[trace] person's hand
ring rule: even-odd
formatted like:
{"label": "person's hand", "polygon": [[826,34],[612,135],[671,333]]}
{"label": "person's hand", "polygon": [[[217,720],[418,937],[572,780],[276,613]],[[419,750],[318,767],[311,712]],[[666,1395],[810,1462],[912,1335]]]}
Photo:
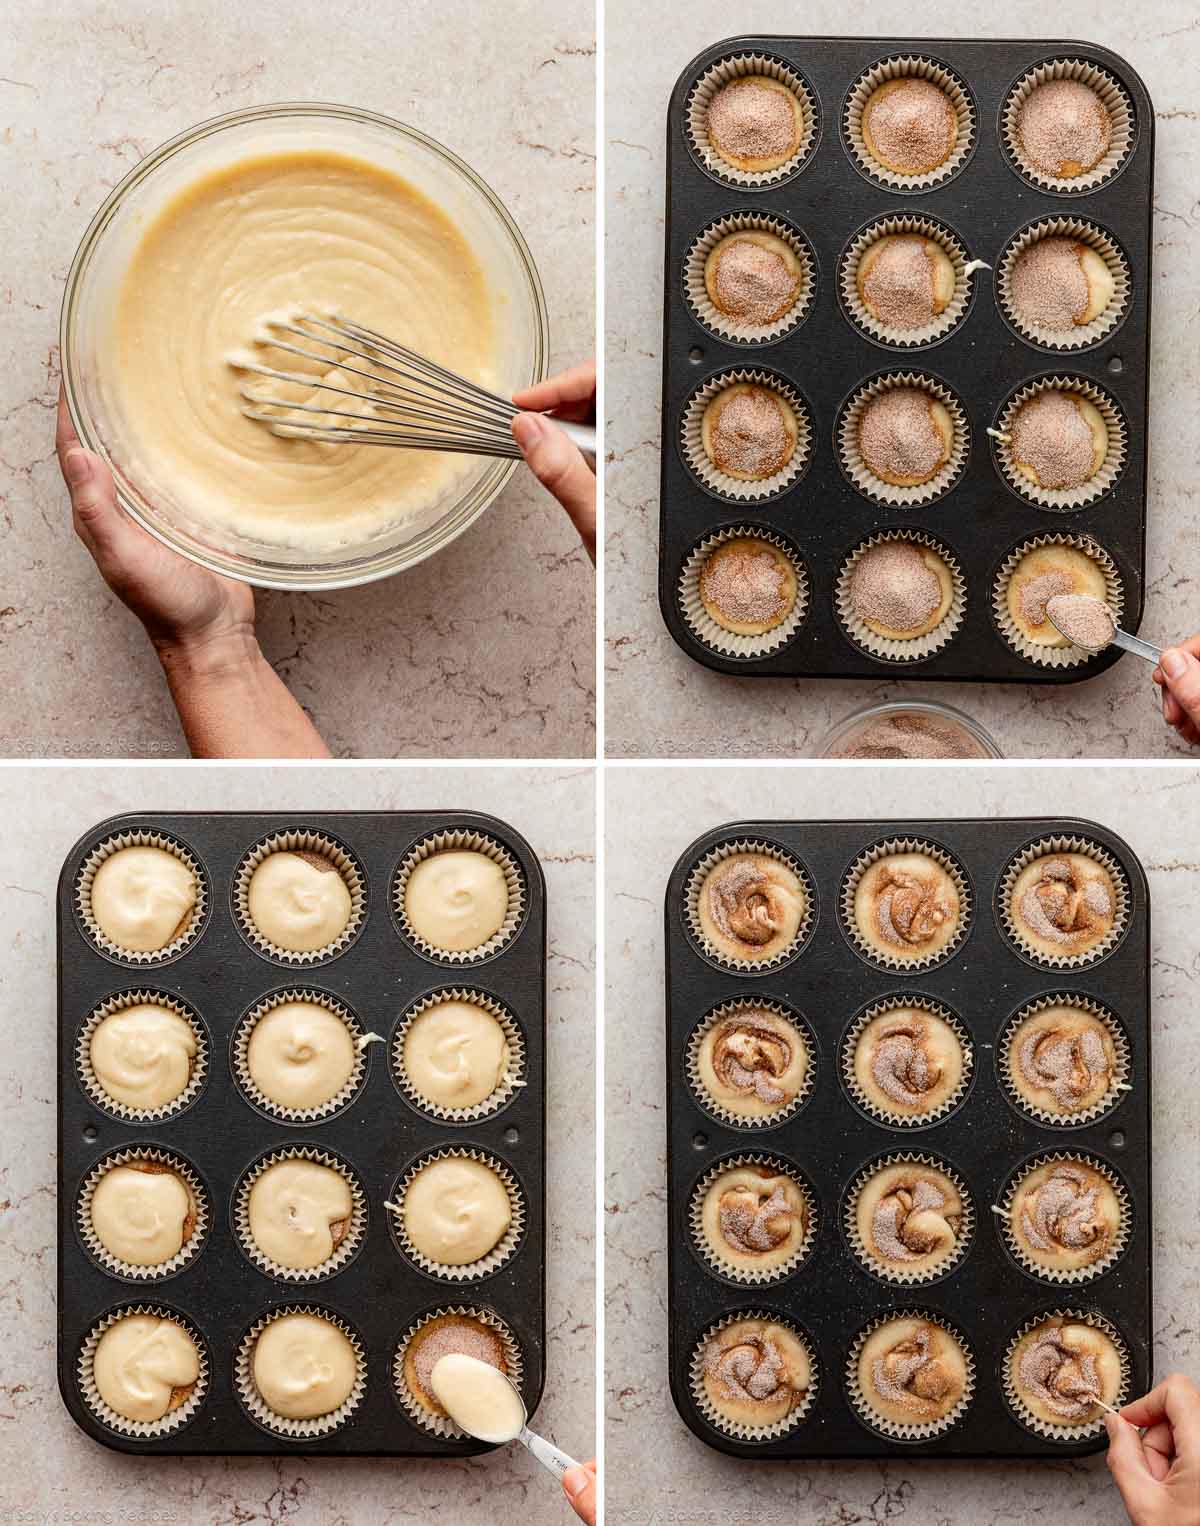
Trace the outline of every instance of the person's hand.
{"label": "person's hand", "polygon": [[530,469],[566,510],[578,532],[591,559],[595,561],[596,478],[580,450],[545,416],[545,412],[572,422],[593,422],[595,415],[596,389],[596,368],[594,360],[585,362],[514,395],[513,402],[523,411],[512,421],[512,433]]}
{"label": "person's hand", "polygon": [[255,606],[251,587],[210,572],[164,546],[127,515],[118,504],[112,475],[102,458],[81,446],[61,388],[55,441],[59,462],[71,499],[74,528],[112,592],[138,617],[158,651],[172,647],[216,655],[222,647],[239,654],[253,638]]}
{"label": "person's hand", "polygon": [[1181,1374],[1172,1374],[1149,1394],[1123,1407],[1119,1416],[1105,1416],[1109,1436],[1108,1465],[1134,1526],[1195,1526],[1200,1520],[1200,1391],[1192,1381]]}
{"label": "person's hand", "polygon": [[569,1469],[564,1473],[562,1481],[564,1492],[577,1516],[589,1526],[595,1526],[597,1515],[597,1464],[595,1458],[583,1464]]}
{"label": "person's hand", "polygon": [[1153,681],[1162,688],[1162,711],[1164,720],[1177,731],[1182,740],[1192,745],[1200,745],[1200,634],[1164,651],[1153,675]]}

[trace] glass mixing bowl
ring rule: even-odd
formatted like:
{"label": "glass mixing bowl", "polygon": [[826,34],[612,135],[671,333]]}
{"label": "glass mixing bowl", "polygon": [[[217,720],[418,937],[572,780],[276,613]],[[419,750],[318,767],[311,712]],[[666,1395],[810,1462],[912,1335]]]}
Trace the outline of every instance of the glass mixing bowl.
{"label": "glass mixing bowl", "polygon": [[360,157],[414,184],[453,220],[490,274],[497,329],[497,390],[508,395],[545,377],[548,352],[548,322],[541,283],[531,255],[513,219],[489,187],[460,159],[424,134],[381,115],[349,107],[316,103],[285,103],[234,112],[200,124],[158,148],[136,166],[106,198],[83,237],[67,279],[60,328],[62,366],[68,406],[82,443],[105,458],[114,474],[119,500],[129,514],[165,544],[212,570],[258,586],[286,589],[330,589],[373,581],[412,566],[449,544],[486,510],[515,470],[515,461],[482,457],[427,512],[320,560],[288,548],[251,541],[194,520],[173,497],[170,483],[141,480],[129,465],[134,453],[123,448],[120,414],[113,395],[111,327],[121,283],[139,241],[161,208],[198,177],[261,152],[323,149]]}
{"label": "glass mixing bowl", "polygon": [[820,742],[812,754],[813,758],[826,759],[839,757],[870,728],[893,717],[925,717],[957,730],[977,748],[976,758],[1000,759],[1004,756],[995,741],[981,725],[963,712],[949,705],[935,701],[897,701],[876,704],[858,709],[841,719]]}

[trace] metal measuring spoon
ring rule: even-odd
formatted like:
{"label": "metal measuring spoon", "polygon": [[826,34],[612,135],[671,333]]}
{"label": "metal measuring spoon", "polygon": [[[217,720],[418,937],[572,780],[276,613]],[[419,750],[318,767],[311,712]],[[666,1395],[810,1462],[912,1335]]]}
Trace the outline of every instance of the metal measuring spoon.
{"label": "metal measuring spoon", "polygon": [[[580,1464],[547,1440],[529,1429],[527,1410],[520,1392],[508,1377],[497,1369],[464,1354],[453,1353],[442,1358],[435,1365],[431,1380],[434,1391],[442,1405],[460,1428],[476,1439],[498,1445],[518,1440],[560,1483],[567,1470]],[[519,1429],[515,1423],[501,1432],[474,1428],[446,1402],[449,1395],[437,1385],[437,1370],[443,1363],[458,1364],[471,1364],[471,1383],[481,1382],[485,1385],[506,1385],[517,1402],[512,1406],[514,1415],[519,1409],[520,1417]],[[476,1378],[473,1374],[475,1369],[482,1369]]]}
{"label": "metal measuring spoon", "polygon": [[[1089,654],[1097,654],[1112,645],[1135,654],[1156,665],[1161,657],[1161,649],[1146,641],[1119,628],[1107,604],[1088,595],[1058,595],[1047,601],[1046,614],[1052,625],[1071,643]],[[1052,607],[1059,599],[1083,600],[1103,611],[1112,631],[1110,638],[1099,645],[1088,644],[1080,640],[1056,620]]]}

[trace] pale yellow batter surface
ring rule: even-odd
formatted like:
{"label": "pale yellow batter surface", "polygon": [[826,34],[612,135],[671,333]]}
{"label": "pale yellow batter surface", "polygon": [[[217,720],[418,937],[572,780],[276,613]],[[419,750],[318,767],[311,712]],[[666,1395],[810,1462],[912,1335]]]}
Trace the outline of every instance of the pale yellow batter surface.
{"label": "pale yellow batter surface", "polygon": [[[494,329],[487,279],[468,242],[445,214],[414,186],[364,160],[328,151],[267,153],[209,173],[168,202],[139,243],[122,284],[115,319],[115,398],[131,472],[141,485],[163,484],[183,511],[199,525],[269,545],[293,547],[317,555],[360,543],[432,507],[474,467],[475,457],[281,438],[242,414],[245,376],[230,365],[229,356],[246,352],[266,318],[293,311],[335,310],[487,386],[494,386]],[[269,364],[323,375],[327,369],[256,345],[257,358]]]}

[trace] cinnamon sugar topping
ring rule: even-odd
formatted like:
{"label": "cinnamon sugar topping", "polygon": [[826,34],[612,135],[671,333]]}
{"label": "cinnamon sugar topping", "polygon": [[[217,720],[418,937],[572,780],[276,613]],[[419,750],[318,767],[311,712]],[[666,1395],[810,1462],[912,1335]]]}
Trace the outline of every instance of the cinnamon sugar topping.
{"label": "cinnamon sugar topping", "polygon": [[1036,472],[1039,485],[1046,489],[1061,490],[1082,486],[1093,474],[1095,451],[1092,433],[1075,400],[1069,395],[1054,388],[1047,388],[1021,405],[1011,425],[1013,459],[1030,467]]}
{"label": "cinnamon sugar topping", "polygon": [[955,1225],[941,1212],[949,1201],[939,1182],[930,1177],[914,1173],[915,1179],[908,1184],[898,1183],[880,1199],[874,1210],[871,1227],[872,1249],[884,1259],[899,1262],[920,1261],[955,1239]]}
{"label": "cinnamon sugar topping", "polygon": [[878,1088],[893,1101],[909,1107],[919,1108],[940,1083],[944,1068],[941,1060],[932,1056],[926,1046],[930,1031],[927,1021],[918,1014],[905,1014],[881,1023],[870,1063],[871,1076]]}
{"label": "cinnamon sugar topping", "polygon": [[724,399],[715,410],[711,428],[712,458],[718,469],[757,480],[771,477],[786,465],[794,450],[794,441],[786,423],[781,401],[772,391],[752,384]]}
{"label": "cinnamon sugar topping", "polygon": [[879,935],[886,942],[901,947],[919,947],[935,939],[943,925],[957,914],[957,900],[942,889],[940,876],[933,873],[921,874],[885,863],[876,869],[873,888],[876,899],[876,924]]}
{"label": "cinnamon sugar topping", "polygon": [[1047,81],[1032,90],[1020,109],[1016,125],[1021,145],[1031,164],[1051,177],[1072,178],[1093,168],[1108,150],[1112,133],[1112,123],[1104,103],[1092,88],[1080,81],[1060,79]]}
{"label": "cinnamon sugar topping", "polygon": [[747,543],[737,548],[718,549],[705,563],[700,576],[700,596],[731,621],[748,624],[778,623],[789,610],[790,602],[787,596],[788,571],[780,556],[764,543]]}
{"label": "cinnamon sugar topping", "polygon": [[1020,1210],[1020,1227],[1030,1246],[1039,1251],[1050,1253],[1087,1251],[1086,1262],[1102,1259],[1111,1244],[1111,1230],[1100,1209],[1100,1180],[1095,1173],[1082,1166],[1063,1164],[1056,1167],[1037,1187],[1022,1196]]}
{"label": "cinnamon sugar topping", "polygon": [[868,129],[881,157],[889,166],[906,173],[924,173],[945,161],[953,150],[957,136],[957,115],[946,92],[930,81],[918,77],[899,80],[892,89],[883,88],[870,98],[865,113],[864,131]]}
{"label": "cinnamon sugar topping", "polygon": [[872,262],[863,283],[863,297],[885,327],[897,330],[914,330],[929,324],[935,315],[934,267],[926,251],[923,238],[911,235],[898,235],[890,238]]}
{"label": "cinnamon sugar topping", "polygon": [[769,863],[745,857],[733,859],[710,876],[707,886],[707,908],[714,924],[728,939],[757,948],[767,945],[788,926],[790,905],[796,900],[796,893],[780,881],[778,867],[773,873]]}
{"label": "cinnamon sugar topping", "polygon": [[1112,1070],[1104,1043],[1096,1026],[1089,1025],[1078,1030],[1043,1029],[1028,1034],[1021,1044],[1016,1058],[1019,1073],[1030,1086],[1049,1091],[1063,1111],[1072,1111],[1102,1083],[1105,1089],[1111,1084]]}
{"label": "cinnamon sugar topping", "polygon": [[786,1036],[771,1024],[767,1013],[760,1020],[748,1012],[723,1022],[716,1036],[712,1052],[713,1069],[718,1079],[731,1089],[745,1093],[752,1093],[765,1103],[774,1105],[788,1100],[789,1095],[777,1081],[787,1073],[793,1058],[793,1047]]}
{"label": "cinnamon sugar topping", "polygon": [[746,160],[775,158],[793,151],[798,136],[795,112],[789,94],[749,77],[742,77],[731,81],[718,90],[709,104],[707,120],[710,141],[717,152],[727,157]]}
{"label": "cinnamon sugar topping", "polygon": [[899,386],[889,388],[870,400],[863,410],[859,424],[859,448],[864,461],[874,475],[928,480],[947,457],[946,441],[932,420],[931,396],[918,388]]}
{"label": "cinnamon sugar topping", "polygon": [[722,1345],[719,1337],[708,1342],[703,1355],[704,1373],[717,1389],[729,1400],[754,1405],[769,1405],[787,1395],[795,1405],[804,1392],[794,1387],[785,1356],[767,1332],[760,1334],[744,1332],[735,1344]]}
{"label": "cinnamon sugar topping", "polygon": [[892,540],[868,547],[855,563],[850,582],[850,599],[859,618],[897,631],[910,631],[920,628],[937,610],[942,600],[942,583],[926,561],[921,549],[911,542]]}
{"label": "cinnamon sugar topping", "polygon": [[793,306],[801,288],[801,276],[791,271],[777,250],[764,247],[748,237],[727,242],[716,258],[712,293],[715,305],[724,313],[747,324],[765,327],[776,322]]}
{"label": "cinnamon sugar topping", "polygon": [[1022,1350],[1017,1366],[1020,1382],[1047,1410],[1065,1421],[1085,1421],[1095,1414],[1095,1398],[1100,1392],[1101,1381],[1094,1352],[1067,1344],[1063,1328],[1051,1326],[1035,1333]]}
{"label": "cinnamon sugar topping", "polygon": [[907,1410],[918,1420],[938,1419],[949,1407],[948,1401],[956,1399],[958,1385],[954,1375],[937,1357],[935,1344],[938,1334],[935,1327],[927,1323],[920,1325],[911,1338],[899,1342],[873,1361],[871,1368],[871,1380],[878,1398]]}
{"label": "cinnamon sugar topping", "polygon": [[1090,301],[1089,285],[1080,259],[1086,245],[1061,237],[1047,237],[1039,240],[1023,251],[1014,264],[1010,278],[1011,297],[1019,315],[1025,321],[1052,332],[1069,331],[1082,322]]}
{"label": "cinnamon sugar topping", "polygon": [[730,1188],[720,1197],[718,1222],[722,1236],[731,1248],[742,1254],[766,1253],[775,1249],[786,1241],[793,1232],[793,1227],[801,1216],[789,1200],[784,1185],[776,1181],[765,1198],[747,1185]]}
{"label": "cinnamon sugar topping", "polygon": [[1114,913],[1113,899],[1106,879],[1096,874],[1089,874],[1066,858],[1046,858],[1041,864],[1039,880],[1025,891],[1020,902],[1020,912],[1030,930],[1040,938],[1069,950],[1091,943],[1110,926]]}
{"label": "cinnamon sugar topping", "polygon": [[1074,581],[1066,571],[1053,570],[1042,573],[1020,583],[1018,590],[1019,605],[1022,617],[1031,627],[1045,624],[1047,617],[1047,605],[1051,599],[1070,593],[1074,588]]}

